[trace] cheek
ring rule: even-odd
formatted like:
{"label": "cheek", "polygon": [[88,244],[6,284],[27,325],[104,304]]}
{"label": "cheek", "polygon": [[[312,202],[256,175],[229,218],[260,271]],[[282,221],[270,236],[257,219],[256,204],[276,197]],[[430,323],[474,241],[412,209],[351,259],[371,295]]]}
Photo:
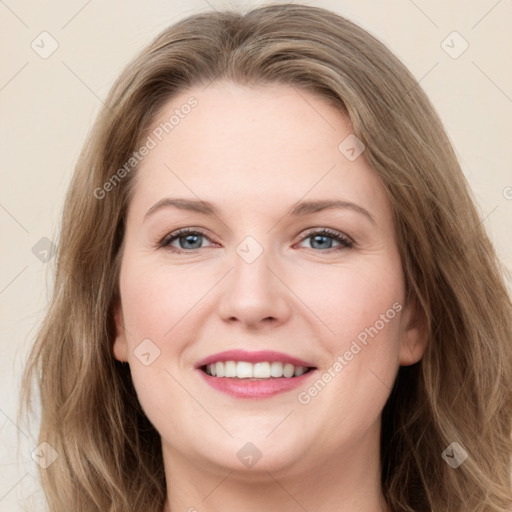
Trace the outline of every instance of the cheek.
{"label": "cheek", "polygon": [[[330,270],[326,273],[324,281],[330,284],[322,293],[320,286],[313,287],[308,305],[317,313],[329,330],[322,328],[322,348],[325,356],[321,373],[315,389],[305,390],[302,403],[315,401],[314,408],[319,407],[324,400],[339,404],[334,415],[339,420],[347,411],[352,415],[360,411],[362,423],[365,417],[375,417],[381,410],[391,390],[399,364],[400,338],[404,291],[401,269],[398,262],[389,260],[385,262],[381,260],[373,265],[364,265],[334,273]],[[325,398],[317,399],[320,394]]]}
{"label": "cheek", "polygon": [[200,324],[197,320],[198,315],[202,315],[202,309],[207,303],[205,295],[219,279],[211,272],[199,272],[192,267],[179,266],[171,267],[165,264],[127,258],[123,263],[120,279],[120,285],[128,351],[128,359],[132,376],[139,400],[147,415],[152,420],[169,416],[170,411],[165,409],[168,403],[179,404],[181,400],[190,401],[178,384],[182,380],[180,375],[189,345],[193,345]]}
{"label": "cheek", "polygon": [[139,402],[146,415],[159,432],[179,432],[183,422],[175,412],[190,409],[190,399],[177,382],[183,381],[177,370],[181,355],[191,337],[186,334],[192,328],[193,306],[204,292],[194,287],[187,288],[187,275],[176,269],[170,270],[159,265],[144,265],[141,261],[135,262],[127,259],[121,271],[120,285],[128,351],[128,360],[133,381]]}
{"label": "cheek", "polygon": [[197,270],[189,270],[182,267],[171,268],[160,263],[153,265],[132,265],[128,262],[121,274],[121,295],[123,299],[123,309],[125,322],[132,344],[141,339],[150,338],[162,348],[168,344],[163,341],[173,339],[173,347],[179,340],[175,333],[189,326],[194,315],[200,308],[200,300],[212,285],[208,283],[212,278],[208,277],[208,273],[200,273],[205,279],[199,278]]}
{"label": "cheek", "polygon": [[297,295],[305,298],[304,302],[324,325],[322,338],[330,347],[329,351],[338,353],[346,348],[347,343],[359,337],[364,344],[365,334],[376,325],[380,337],[398,345],[399,310],[401,310],[404,294],[403,279],[399,261],[391,258],[376,258],[370,262],[363,262],[358,265],[336,268],[323,267],[316,270],[314,277],[305,273],[298,275],[292,286]]}

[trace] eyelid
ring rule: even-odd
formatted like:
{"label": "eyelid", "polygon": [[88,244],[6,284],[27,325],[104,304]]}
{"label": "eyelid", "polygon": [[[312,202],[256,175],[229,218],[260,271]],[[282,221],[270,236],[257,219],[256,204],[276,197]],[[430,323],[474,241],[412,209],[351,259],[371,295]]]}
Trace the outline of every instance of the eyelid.
{"label": "eyelid", "polygon": [[330,237],[343,239],[345,242],[353,244],[355,243],[353,239],[349,236],[343,232],[338,230],[326,227],[313,227],[315,228],[310,228],[305,231],[302,235],[300,241],[302,241],[314,234],[324,234]]}
{"label": "eyelid", "polygon": [[[313,227],[303,231],[300,239],[292,245],[296,245],[303,242],[314,235],[324,235],[338,242],[341,246],[323,250],[317,250],[309,248],[315,252],[326,253],[337,252],[345,249],[349,249],[355,247],[355,242],[353,238],[338,230],[330,228],[325,227]],[[170,243],[183,236],[190,234],[198,234],[214,243],[218,245],[208,231],[203,228],[195,227],[191,226],[175,230],[167,234],[156,243],[156,249],[162,248],[167,249],[171,252],[178,254],[194,253],[200,249],[204,249],[208,247],[203,247],[187,250],[170,246]]]}
{"label": "eyelid", "polygon": [[356,245],[353,239],[341,231],[325,227],[320,228],[311,228],[304,233],[302,235],[300,239],[297,243],[301,243],[315,235],[320,236],[326,236],[334,240],[340,245],[323,250],[316,250],[313,248],[307,248],[316,253],[326,253],[324,254],[338,253],[344,250],[351,249]]}
{"label": "eyelid", "polygon": [[[164,237],[157,242],[157,248],[164,248],[168,247],[170,242],[178,238],[187,234],[191,234],[195,233],[199,234],[212,241],[214,241],[210,239],[212,238],[204,228],[197,228],[192,226],[178,229],[166,234]],[[176,252],[192,252],[198,249],[187,250],[187,251],[182,249],[176,249]]]}

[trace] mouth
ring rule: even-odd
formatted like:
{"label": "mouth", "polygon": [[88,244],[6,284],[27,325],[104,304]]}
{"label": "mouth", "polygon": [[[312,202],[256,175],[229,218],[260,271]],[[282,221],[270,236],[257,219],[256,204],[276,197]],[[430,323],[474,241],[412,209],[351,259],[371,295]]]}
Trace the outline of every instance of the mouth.
{"label": "mouth", "polygon": [[255,381],[265,379],[297,378],[315,369],[315,367],[304,366],[298,365],[296,366],[291,363],[284,363],[277,361],[265,361],[254,363],[246,361],[236,361],[231,360],[227,361],[222,361],[200,366],[199,369],[210,376],[219,378],[248,379]]}
{"label": "mouth", "polygon": [[210,387],[234,398],[244,398],[261,399],[292,390],[309,380],[316,372],[317,368],[307,361],[274,351],[265,351],[251,352],[240,350],[232,350],[210,356],[198,362],[195,368]]}

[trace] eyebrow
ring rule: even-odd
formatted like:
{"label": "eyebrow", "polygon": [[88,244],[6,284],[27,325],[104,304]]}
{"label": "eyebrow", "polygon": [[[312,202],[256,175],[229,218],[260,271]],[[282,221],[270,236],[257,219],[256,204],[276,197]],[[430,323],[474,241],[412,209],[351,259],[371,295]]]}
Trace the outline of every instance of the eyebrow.
{"label": "eyebrow", "polygon": [[[332,209],[349,209],[366,217],[372,224],[376,225],[375,219],[369,211],[363,207],[353,202],[341,200],[316,200],[312,201],[303,201],[296,204],[287,212],[287,216],[300,217],[312,214],[323,210]],[[164,208],[173,207],[202,214],[219,216],[217,210],[210,202],[192,199],[178,198],[172,198],[168,197],[160,200],[151,207],[145,214],[144,219],[145,220],[157,211]]]}

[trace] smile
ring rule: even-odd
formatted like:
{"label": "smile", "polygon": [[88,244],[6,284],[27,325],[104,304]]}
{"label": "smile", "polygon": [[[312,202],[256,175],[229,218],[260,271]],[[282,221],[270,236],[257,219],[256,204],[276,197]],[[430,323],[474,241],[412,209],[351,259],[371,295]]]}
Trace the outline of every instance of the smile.
{"label": "smile", "polygon": [[317,368],[307,361],[279,352],[266,350],[251,352],[243,350],[231,350],[209,356],[198,362],[196,368],[203,380],[212,388],[233,398],[240,398],[263,399],[292,390],[311,378],[317,372]]}
{"label": "smile", "polygon": [[282,378],[289,378],[298,377],[311,370],[311,368],[302,366],[295,366],[291,363],[273,362],[268,361],[255,363],[244,361],[225,361],[206,365],[202,367],[203,371],[208,375],[220,378],[257,379]]}

